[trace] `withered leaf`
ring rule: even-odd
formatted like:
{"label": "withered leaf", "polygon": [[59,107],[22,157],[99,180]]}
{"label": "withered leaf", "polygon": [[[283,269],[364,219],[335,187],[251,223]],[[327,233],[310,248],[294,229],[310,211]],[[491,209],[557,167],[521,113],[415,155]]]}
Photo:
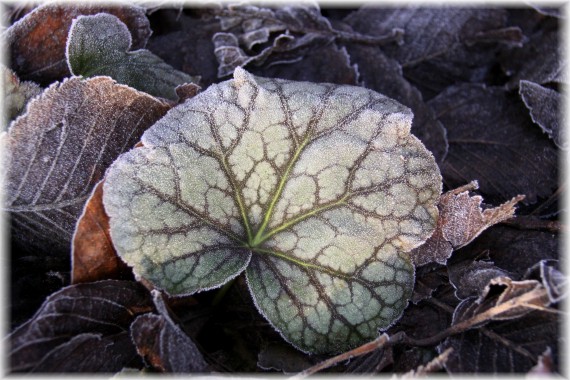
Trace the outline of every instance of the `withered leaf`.
{"label": "withered leaf", "polygon": [[448,338],[437,348],[441,351],[453,346],[454,352],[445,366],[450,373],[479,373],[526,372],[537,362],[537,357],[549,346],[556,345],[558,338],[558,323],[554,314],[542,312],[551,303],[543,286],[537,280],[513,281],[506,277],[491,280],[480,297],[471,297],[461,302],[457,307],[453,317],[453,326],[486,313],[486,318],[479,318],[478,329],[468,331]]}
{"label": "withered leaf", "polygon": [[165,303],[158,291],[152,290],[153,301],[160,315],[149,313],[138,316],[131,325],[131,336],[138,353],[154,368],[162,372],[176,373],[199,372],[204,372],[208,366],[195,344],[190,338],[170,317]]}
{"label": "withered leaf", "polygon": [[263,347],[259,352],[257,366],[264,370],[275,370],[286,374],[290,374],[300,372],[308,368],[314,364],[314,360],[311,360],[311,356],[306,355],[293,348],[289,345],[284,344],[281,342],[272,342]]}
{"label": "withered leaf", "polygon": [[552,303],[557,303],[568,295],[567,286],[568,284],[567,277],[554,267],[558,261],[545,259],[546,260],[541,260],[536,264],[530,268],[528,270],[524,277],[526,279],[536,279],[541,281],[547,292],[549,298]]}
{"label": "withered leaf", "polygon": [[49,296],[33,318],[19,327],[8,336],[9,367],[12,372],[48,372],[57,371],[90,372],[116,372],[137,358],[137,354],[128,334],[128,329],[133,319],[139,314],[151,310],[152,303],[146,289],[134,282],[108,280],[99,282],[69,286]]}
{"label": "withered leaf", "polygon": [[[304,54],[316,46],[325,45],[333,41],[332,27],[327,19],[321,15],[317,5],[308,5],[281,6],[274,9],[247,5],[232,5],[211,11],[219,18],[223,32],[213,35],[214,51],[219,64],[217,77],[221,78],[231,74],[236,67],[243,67],[249,64],[261,65],[266,62],[294,62],[302,58]],[[254,50],[262,45],[261,51]],[[277,35],[272,37],[272,33]]]}
{"label": "withered leaf", "polygon": [[468,8],[448,7],[426,7],[412,6],[397,8],[381,8],[374,6],[365,6],[347,17],[345,21],[357,31],[369,34],[384,34],[395,28],[404,29],[404,40],[402,45],[388,45],[382,48],[389,56],[395,59],[404,66],[411,66],[441,56],[458,47],[481,32],[503,27],[506,20],[506,11],[501,9]]}
{"label": "withered leaf", "polygon": [[540,28],[533,34],[529,36],[529,41],[520,48],[514,48],[506,50],[503,54],[502,63],[503,69],[511,78],[505,86],[509,89],[514,89],[518,87],[521,80],[527,80],[539,84],[544,84],[553,82],[558,83],[563,83],[568,80],[564,73],[567,66],[567,61],[563,48],[564,44],[560,40],[560,32],[557,20],[555,18],[551,18]]}
{"label": "withered leaf", "polygon": [[82,213],[78,220],[72,240],[72,260],[71,283],[79,283],[96,281],[106,279],[132,279],[132,273],[127,265],[118,257],[111,240],[109,233],[109,219],[105,211],[102,201],[102,194],[103,180],[96,185],[86,202]]}
{"label": "withered leaf", "polygon": [[[257,67],[252,68],[252,73],[263,76],[300,81],[304,81],[356,85],[358,76],[358,71],[355,66],[351,64],[349,56],[344,48],[339,48],[333,43],[320,47],[316,47],[309,51],[300,61],[292,63]],[[323,71],[323,67],[328,68]]]}
{"label": "withered leaf", "polygon": [[66,57],[71,73],[78,76],[89,77],[104,75],[110,76],[118,82],[155,96],[177,101],[176,86],[197,81],[198,78],[192,77],[183,72],[176,70],[148,50],[142,49],[131,51],[132,37],[126,25],[114,15],[101,13],[93,16],[80,16],[73,20],[66,46]]}
{"label": "withered leaf", "polygon": [[[24,111],[25,107],[30,100],[41,92],[42,90],[36,83],[29,81],[20,81],[17,75],[11,70],[3,66],[0,66],[0,70],[2,73],[2,84],[3,82],[2,94],[4,101],[4,112],[6,123],[14,119]],[[1,130],[5,129],[3,124]]]}
{"label": "withered leaf", "polygon": [[565,125],[563,114],[560,110],[561,94],[556,91],[549,89],[530,81],[520,80],[519,92],[527,108],[529,109],[531,118],[554,142],[560,148],[567,148],[567,144],[563,126]]}
{"label": "withered leaf", "polygon": [[458,263],[448,263],[447,267],[449,275],[450,282],[456,290],[455,293],[459,299],[463,299],[474,296],[479,296],[488,283],[493,279],[499,277],[507,277],[509,273],[495,266],[493,262],[479,260],[481,261],[462,260]]}
{"label": "withered leaf", "polygon": [[526,197],[523,203],[530,204],[535,202],[538,197],[547,197],[558,184],[558,157],[556,147],[533,124],[524,105],[517,94],[512,94],[499,87],[487,87],[479,85],[461,84],[449,88],[428,102],[447,130],[449,145],[448,155],[441,166],[444,182],[451,189],[477,178],[482,193],[488,202],[497,203],[523,193]]}
{"label": "withered leaf", "polygon": [[476,180],[467,185],[444,193],[440,198],[438,207],[439,213],[438,223],[435,232],[426,243],[413,251],[412,257],[416,266],[420,266],[432,262],[437,262],[444,265],[452,252],[470,243],[486,229],[493,225],[513,217],[515,210],[514,206],[525,197],[520,195],[497,207],[483,210],[481,206],[483,199],[480,195],[470,196],[468,191],[477,189],[478,185]]}
{"label": "withered leaf", "polygon": [[419,90],[407,81],[403,76],[400,64],[396,61],[388,57],[376,47],[354,44],[348,44],[347,49],[353,64],[357,65],[360,77],[365,87],[377,91],[395,99],[412,109],[414,116],[412,127],[412,131],[426,146],[434,155],[438,163],[442,162],[447,153],[448,145],[445,128],[437,119],[432,109],[426,105]]}
{"label": "withered leaf", "polygon": [[542,259],[557,259],[559,256],[559,236],[550,232],[531,230],[526,230],[522,232],[518,229],[502,225],[497,225],[482,233],[480,237],[463,249],[462,255],[469,254],[464,250],[468,250],[477,254],[488,250],[490,258],[497,266],[517,275],[520,278],[534,265]]}
{"label": "withered leaf", "polygon": [[4,166],[6,173],[4,209],[11,217],[12,238],[21,243],[23,248],[51,255],[69,255],[70,244],[76,221],[93,187],[102,177],[107,167],[123,152],[131,148],[140,138],[144,130],[165,114],[169,107],[148,95],[117,83],[107,77],[97,77],[86,80],[74,78],[52,85],[28,105],[27,113],[12,123],[8,132],[3,138],[8,156],[8,165]]}
{"label": "withered leaf", "polygon": [[65,50],[68,33],[73,19],[81,15],[90,15],[104,12],[114,15],[127,25],[133,37],[132,48],[137,49],[144,47],[151,33],[150,25],[143,8],[136,6],[106,6],[84,4],[80,5],[64,4],[45,4],[38,7],[7,29],[4,35],[7,44],[12,67],[21,78],[36,81],[44,86],[70,75],[65,56]]}
{"label": "withered leaf", "polygon": [[161,58],[170,65],[177,69],[194,76],[201,75],[200,84],[204,89],[217,80],[217,62],[214,53],[214,45],[212,41],[212,36],[216,33],[221,31],[219,24],[216,20],[203,20],[199,18],[191,17],[184,13],[176,14],[176,17],[179,21],[179,29],[171,32],[160,35],[152,35],[146,48]]}
{"label": "withered leaf", "polygon": [[349,15],[345,20],[355,31],[372,35],[380,35],[396,29],[401,29],[405,32],[403,44],[388,44],[381,47],[382,51],[402,65],[405,77],[417,86],[425,98],[429,99],[448,86],[458,82],[477,82],[485,80],[492,69],[496,54],[502,43],[520,43],[517,38],[522,36],[517,28],[506,29],[507,12],[503,9],[493,8],[428,7],[412,6],[385,8],[374,6],[365,6]]}

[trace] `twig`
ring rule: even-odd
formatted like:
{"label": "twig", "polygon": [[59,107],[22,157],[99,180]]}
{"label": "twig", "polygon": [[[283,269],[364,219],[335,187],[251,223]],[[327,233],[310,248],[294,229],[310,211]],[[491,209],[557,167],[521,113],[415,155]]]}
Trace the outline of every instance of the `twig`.
{"label": "twig", "polygon": [[542,220],[536,217],[530,216],[517,216],[517,217],[508,219],[500,223],[506,225],[523,230],[542,230],[555,233],[560,233],[567,230],[566,226],[559,221]]}

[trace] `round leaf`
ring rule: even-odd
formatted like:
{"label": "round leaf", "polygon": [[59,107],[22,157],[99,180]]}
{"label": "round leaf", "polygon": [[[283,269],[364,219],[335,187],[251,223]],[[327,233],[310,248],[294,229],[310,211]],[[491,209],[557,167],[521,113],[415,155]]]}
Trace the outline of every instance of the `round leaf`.
{"label": "round leaf", "polygon": [[188,294],[221,285],[247,268],[246,277],[257,308],[288,341],[305,352],[328,353],[343,351],[375,338],[379,329],[387,328],[401,315],[411,295],[415,273],[407,252],[423,243],[434,232],[437,216],[437,204],[441,190],[441,177],[434,159],[417,138],[409,134],[412,116],[408,108],[382,95],[360,87],[302,82],[254,77],[238,67],[233,79],[213,86],[172,110],[142,136],[143,147],[135,149],[119,158],[108,172],[104,190],[104,203],[110,218],[111,236],[119,254],[137,274],[172,294]]}

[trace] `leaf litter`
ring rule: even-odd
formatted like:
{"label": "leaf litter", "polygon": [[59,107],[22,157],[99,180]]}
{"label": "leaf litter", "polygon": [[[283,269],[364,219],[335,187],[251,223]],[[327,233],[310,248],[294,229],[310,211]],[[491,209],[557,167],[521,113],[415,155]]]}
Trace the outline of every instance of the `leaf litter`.
{"label": "leaf litter", "polygon": [[[203,90],[220,81],[213,37],[219,32],[226,40],[217,46],[225,52],[226,72],[241,61],[253,73],[262,77],[357,85],[383,93],[410,107],[415,115],[411,131],[432,151],[442,172],[446,192],[476,180],[480,183],[479,196],[455,194],[452,200],[475,212],[448,219],[474,226],[463,231],[449,224],[459,235],[437,228],[433,237],[457,246],[435,260],[432,253],[415,271],[414,292],[402,318],[381,336],[336,357],[282,351],[281,357],[304,371],[298,377],[314,372],[379,373],[398,371],[419,375],[431,371],[454,373],[559,372],[559,302],[566,297],[566,276],[557,267],[561,223],[558,199],[565,189],[557,183],[559,147],[565,146],[560,127],[563,121],[547,109],[558,102],[565,64],[558,37],[560,11],[555,8],[484,9],[400,7],[396,8],[322,9],[317,6],[304,7],[242,6],[190,9],[161,6],[146,9],[122,5],[114,8],[47,6],[12,9],[14,23],[8,30],[12,68],[23,84],[30,79],[45,87],[70,75],[65,60],[65,45],[72,22],[80,15],[113,14],[126,24],[133,39],[132,50],[147,48],[175,69],[200,79]],[[113,338],[79,323],[77,334],[59,346],[33,347],[41,363],[27,355],[16,367],[23,371],[102,371],[116,373],[128,371],[202,371],[204,358],[210,367],[207,371],[265,371],[259,355],[272,342],[288,345],[257,312],[243,275],[224,288],[187,297],[159,297],[156,289],[142,298],[140,321]],[[72,224],[68,240],[55,251],[52,243],[17,238],[12,240],[11,321],[14,327],[30,317],[49,293],[69,283]],[[527,197],[517,205],[517,217],[504,220],[511,211],[488,225],[482,216],[494,209],[513,210],[509,200],[521,194]],[[96,280],[117,275],[86,265],[96,275],[75,286],[102,290],[108,282]],[[194,98],[198,88],[193,85],[176,90],[182,104]],[[137,351],[130,337],[134,327],[147,332]],[[92,310],[78,303],[78,313],[97,319]],[[92,355],[106,346],[105,364]],[[42,318],[36,316],[21,326],[42,325]],[[193,352],[195,360],[180,360],[180,352]],[[121,261],[109,248],[105,260]],[[106,219],[102,212],[95,213],[92,220],[97,223]],[[130,279],[121,283],[148,292]],[[184,348],[176,353],[169,348],[174,341]],[[273,359],[273,371],[288,370]],[[105,227],[89,227],[103,238]],[[63,317],[62,326],[76,323]],[[91,246],[91,254],[97,257],[99,249]],[[73,244],[85,240],[78,233]],[[126,148],[134,146],[143,130]],[[58,292],[45,302],[55,302]],[[148,281],[138,278],[146,286],[153,287]],[[71,144],[81,146],[81,137]],[[17,340],[13,332],[8,341]]]}

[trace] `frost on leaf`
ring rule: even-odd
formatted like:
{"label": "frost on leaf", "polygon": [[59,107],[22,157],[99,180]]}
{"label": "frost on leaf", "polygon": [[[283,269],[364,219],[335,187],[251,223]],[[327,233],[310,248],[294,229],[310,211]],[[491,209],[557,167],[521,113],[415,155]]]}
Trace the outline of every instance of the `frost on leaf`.
{"label": "frost on leaf", "polygon": [[433,262],[437,262],[445,265],[452,252],[468,244],[489,227],[513,217],[515,212],[515,205],[525,198],[521,194],[498,207],[482,210],[481,205],[483,199],[480,195],[470,196],[468,191],[478,189],[478,183],[474,181],[466,185],[444,193],[440,198],[438,207],[439,211],[439,217],[435,231],[427,241],[412,252],[412,260],[417,267]]}
{"label": "frost on leaf", "polygon": [[69,30],[73,19],[81,15],[88,15],[103,12],[115,15],[127,25],[133,36],[133,48],[138,49],[144,47],[152,32],[149,21],[146,17],[144,8],[136,6],[116,6],[104,6],[82,2],[70,3],[63,4],[48,3],[39,6],[8,28],[4,35],[7,42],[12,67],[22,79],[32,80],[46,86],[56,80],[60,80],[70,74],[65,60],[65,48]]}
{"label": "frost on leaf", "polygon": [[178,85],[194,81],[196,79],[173,68],[157,56],[145,49],[131,51],[131,35],[126,25],[114,15],[102,13],[94,16],[80,16],[72,22],[66,49],[66,55],[70,70],[73,74],[88,77],[100,75],[107,75],[121,83],[156,96],[176,100],[177,96],[175,89]]}
{"label": "frost on leaf", "polygon": [[6,149],[8,165],[2,165],[2,172],[5,176],[3,210],[9,213],[11,219],[12,239],[28,251],[42,252],[52,256],[63,255],[68,258],[71,237],[84,203],[94,186],[102,177],[107,167],[122,153],[134,145],[139,139],[143,131],[164,115],[168,107],[151,96],[117,83],[107,77],[98,77],[86,80],[72,78],[51,86],[28,104],[26,114],[18,118],[10,125],[10,129],[0,140]]}
{"label": "frost on leaf", "polygon": [[411,295],[415,273],[407,252],[424,242],[435,229],[441,177],[434,159],[417,138],[409,134],[412,115],[408,108],[382,95],[360,87],[302,82],[256,77],[238,68],[233,79],[213,86],[172,110],[142,136],[143,146],[121,156],[107,172],[103,200],[110,219],[111,237],[119,255],[131,266],[136,274],[171,294],[188,294],[220,286],[245,270],[249,288],[258,309],[287,341],[305,352],[326,353],[343,351],[375,338],[379,329],[388,327],[399,318]]}

